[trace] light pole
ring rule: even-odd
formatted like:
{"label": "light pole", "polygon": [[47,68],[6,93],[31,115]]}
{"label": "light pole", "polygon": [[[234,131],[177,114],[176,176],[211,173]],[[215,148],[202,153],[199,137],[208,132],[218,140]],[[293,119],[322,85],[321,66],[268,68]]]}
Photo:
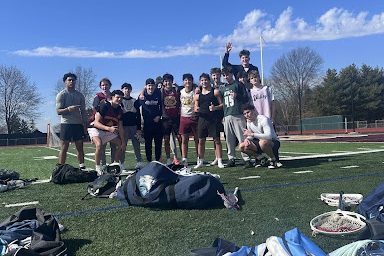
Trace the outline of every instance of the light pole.
{"label": "light pole", "polygon": [[300,130],[300,135],[304,134],[303,133],[302,118],[302,99],[301,88],[299,87],[301,87],[299,84],[298,89],[298,94],[299,110],[299,114]]}

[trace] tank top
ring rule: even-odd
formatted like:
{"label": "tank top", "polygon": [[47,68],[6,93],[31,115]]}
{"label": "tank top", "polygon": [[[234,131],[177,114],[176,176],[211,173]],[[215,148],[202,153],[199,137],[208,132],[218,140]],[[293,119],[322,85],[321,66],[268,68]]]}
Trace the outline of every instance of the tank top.
{"label": "tank top", "polygon": [[211,111],[210,112],[209,107],[212,103],[215,106],[219,105],[217,99],[214,94],[214,89],[212,88],[210,92],[204,95],[205,94],[200,93],[199,95],[199,99],[198,103],[199,107],[199,117],[202,117],[206,119],[216,119],[217,117],[216,111]]}
{"label": "tank top", "polygon": [[194,116],[194,90],[191,90],[189,93],[185,92],[185,88],[180,91],[181,113],[180,115],[184,117],[190,117]]}
{"label": "tank top", "polygon": [[175,89],[171,89],[170,92],[164,89],[162,90],[163,100],[163,117],[170,118],[177,118],[179,115],[179,103],[178,94],[176,90]]}

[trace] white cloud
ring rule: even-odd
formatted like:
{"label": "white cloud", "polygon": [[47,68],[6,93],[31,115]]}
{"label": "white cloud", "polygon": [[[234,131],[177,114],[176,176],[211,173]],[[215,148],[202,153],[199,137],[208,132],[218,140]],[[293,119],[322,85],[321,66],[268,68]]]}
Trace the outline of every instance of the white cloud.
{"label": "white cloud", "polygon": [[119,52],[107,51],[102,52],[73,47],[50,47],[46,46],[28,50],[19,50],[12,53],[21,56],[60,57],[83,58],[163,58],[179,56],[185,56],[209,54],[217,54],[223,51],[224,46],[226,42],[231,41],[237,48],[247,48],[251,50],[258,48],[260,34],[270,44],[277,44],[294,41],[311,41],[334,40],[345,38],[365,36],[384,33],[384,12],[369,17],[368,12],[362,12],[355,14],[347,10],[339,8],[332,8],[320,16],[314,24],[310,24],[302,18],[293,18],[293,8],[289,7],[282,12],[276,20],[273,20],[270,15],[259,10],[253,10],[246,15],[237,25],[234,29],[231,34],[214,36],[210,34],[204,35],[199,41],[188,43],[182,46],[169,46],[157,51],[141,49],[133,49],[126,51]]}

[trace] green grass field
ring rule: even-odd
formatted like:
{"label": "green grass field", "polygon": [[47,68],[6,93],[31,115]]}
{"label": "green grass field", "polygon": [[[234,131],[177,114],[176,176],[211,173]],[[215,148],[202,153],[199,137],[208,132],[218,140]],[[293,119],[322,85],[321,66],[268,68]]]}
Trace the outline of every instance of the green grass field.
{"label": "green grass field", "polygon": [[[4,204],[38,201],[41,208],[58,216],[65,227],[62,237],[69,250],[70,255],[188,255],[191,249],[210,246],[215,238],[220,237],[240,245],[255,245],[263,242],[270,236],[275,235],[280,236],[286,231],[296,227],[309,236],[327,252],[351,242],[351,238],[329,237],[318,235],[312,238],[309,223],[314,216],[336,209],[321,202],[319,198],[321,193],[330,192],[360,193],[365,195],[383,181],[384,143],[336,143],[292,142],[283,141],[280,153],[284,167],[279,169],[257,168],[243,170],[241,166],[225,169],[219,169],[215,167],[205,167],[204,170],[219,174],[227,192],[239,187],[245,203],[240,212],[223,208],[210,210],[162,210],[138,207],[124,207],[117,200],[96,198],[80,199],[85,195],[87,184],[56,185],[51,183],[31,185],[22,189],[0,193],[1,206],[0,219],[4,219],[20,208],[5,208]],[[58,159],[43,159],[57,156],[57,150],[44,147],[10,147],[0,149],[0,167],[18,171],[22,178],[31,178],[48,179]],[[126,157],[130,167],[134,167],[133,154],[130,150]],[[68,163],[77,166],[76,156],[68,155]],[[213,160],[213,150],[207,149],[206,156],[207,161]],[[84,146],[87,153],[94,152],[93,145],[88,144]],[[88,155],[87,167],[93,167],[92,156]],[[325,158],[310,158],[319,154],[331,154]],[[194,149],[190,148],[190,161],[195,158]],[[245,179],[238,178],[257,175],[261,178]],[[306,159],[290,159],[304,155]],[[213,148],[211,144],[207,143],[207,148]],[[76,153],[72,147],[70,153]],[[348,155],[351,151],[355,155]]]}

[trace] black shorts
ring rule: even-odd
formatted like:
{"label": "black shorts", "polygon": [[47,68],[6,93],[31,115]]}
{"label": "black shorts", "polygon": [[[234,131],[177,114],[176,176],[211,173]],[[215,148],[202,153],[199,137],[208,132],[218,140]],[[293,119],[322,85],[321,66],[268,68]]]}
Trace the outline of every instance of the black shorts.
{"label": "black shorts", "polygon": [[[279,155],[278,151],[280,147],[280,141],[278,140],[272,140],[273,144],[272,150],[274,154],[277,159],[278,161]],[[258,154],[262,154],[263,152],[260,147],[259,143],[259,139],[255,138],[254,137],[251,141],[254,143],[257,149],[256,153]]]}
{"label": "black shorts", "polygon": [[215,120],[208,120],[204,118],[200,117],[199,116],[198,123],[197,131],[198,133],[198,138],[202,139],[207,137],[218,138],[220,137],[219,125],[217,121]]}
{"label": "black shorts", "polygon": [[61,124],[60,131],[60,139],[64,141],[77,141],[85,139],[84,128],[85,127],[81,124]]}
{"label": "black shorts", "polygon": [[180,134],[179,133],[180,119],[178,118],[164,118],[162,119],[163,131],[163,135],[169,135],[173,132],[176,135]]}

